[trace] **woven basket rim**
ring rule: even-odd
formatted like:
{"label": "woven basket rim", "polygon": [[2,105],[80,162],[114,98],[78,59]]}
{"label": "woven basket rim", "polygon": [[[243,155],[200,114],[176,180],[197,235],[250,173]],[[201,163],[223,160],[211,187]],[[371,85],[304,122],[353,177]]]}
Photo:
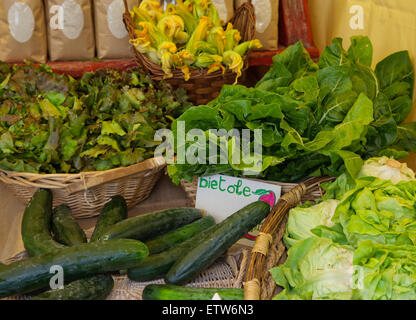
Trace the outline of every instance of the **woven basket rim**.
{"label": "woven basket rim", "polygon": [[63,173],[51,174],[42,174],[25,172],[9,171],[0,169],[0,181],[8,185],[18,185],[29,188],[66,189],[68,195],[113,181],[125,178],[137,174],[148,171],[151,174],[156,171],[161,171],[167,164],[164,157],[158,157],[156,158],[151,158],[130,166],[111,169],[103,171],[92,171],[77,173],[61,174]]}
{"label": "woven basket rim", "polygon": [[[219,70],[208,74],[208,68],[201,69],[196,67],[189,67],[189,73],[190,77],[189,80],[185,80],[185,76],[181,70],[176,68],[172,71],[172,77],[167,77],[161,66],[151,61],[146,55],[139,52],[134,45],[131,45],[135,54],[138,65],[143,68],[146,73],[154,80],[180,80],[190,82],[193,80],[206,79],[221,79],[235,74],[230,69],[223,72]],[[249,1],[242,4],[237,10],[232,18],[227,23],[232,21],[236,18],[240,11],[247,10],[253,23],[254,32],[248,35],[248,40],[252,40],[255,38],[256,30],[256,20],[254,12],[254,8],[250,1]],[[127,0],[124,0],[125,10],[123,14],[123,21],[128,32],[130,41],[136,39],[134,33],[133,24],[128,5]],[[248,58],[250,50],[242,57],[245,65],[243,69],[247,67]]]}
{"label": "woven basket rim", "polygon": [[60,178],[69,177],[67,176],[74,177],[103,175],[116,172],[126,171],[132,168],[137,168],[136,173],[149,169],[149,164],[153,164],[152,168],[153,167],[157,167],[166,165],[166,160],[162,157],[153,158],[147,159],[143,161],[129,166],[123,167],[113,168],[108,170],[98,171],[88,171],[76,173],[54,173],[50,174],[46,173],[36,173],[24,172],[0,169],[0,173],[2,172],[12,176],[32,177],[49,178],[53,177]]}

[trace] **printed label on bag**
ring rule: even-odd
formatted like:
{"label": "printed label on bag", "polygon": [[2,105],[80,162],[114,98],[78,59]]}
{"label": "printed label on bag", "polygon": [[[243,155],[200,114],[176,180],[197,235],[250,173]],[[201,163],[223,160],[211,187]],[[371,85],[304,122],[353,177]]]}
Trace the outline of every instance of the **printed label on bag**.
{"label": "printed label on bag", "polygon": [[31,9],[27,4],[19,2],[15,2],[9,9],[8,14],[8,21],[10,33],[15,40],[21,43],[25,43],[31,39],[34,31],[35,26],[35,22],[33,13]]}
{"label": "printed label on bag", "polygon": [[84,27],[84,15],[81,7],[78,3],[73,0],[65,0],[62,5],[64,12],[64,27],[62,31],[67,38],[73,40],[77,39],[80,35]]}
{"label": "printed label on bag", "polygon": [[122,0],[115,0],[109,5],[107,13],[107,24],[110,31],[113,35],[115,37],[118,39],[122,39],[128,36],[128,34],[125,26],[123,22],[123,14],[125,9],[124,4]]}
{"label": "printed label on bag", "polygon": [[[217,223],[221,222],[234,213],[253,202],[260,201],[265,201],[272,207],[276,204],[281,195],[281,186],[253,180],[220,175],[215,175],[208,177],[199,177],[198,182],[196,201],[196,208],[203,210],[215,219]],[[239,243],[248,246],[253,246],[258,232],[259,227],[257,227],[246,235]]]}

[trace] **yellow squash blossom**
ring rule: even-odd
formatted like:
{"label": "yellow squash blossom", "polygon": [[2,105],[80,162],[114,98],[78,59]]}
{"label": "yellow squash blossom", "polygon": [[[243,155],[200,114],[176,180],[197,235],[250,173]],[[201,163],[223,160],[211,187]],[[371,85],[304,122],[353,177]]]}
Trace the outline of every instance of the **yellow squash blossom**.
{"label": "yellow squash blossom", "polygon": [[182,66],[186,65],[188,66],[192,65],[195,61],[195,59],[194,55],[185,49],[183,49],[175,53],[174,58],[174,64],[177,66]]}
{"label": "yellow squash blossom", "polygon": [[197,53],[198,46],[197,48],[198,42],[199,41],[205,41],[207,37],[208,31],[210,27],[211,23],[210,19],[207,17],[202,17],[199,22],[198,26],[197,27],[191,36],[186,46],[186,49],[193,54]]}
{"label": "yellow squash blossom", "polygon": [[173,58],[174,64],[177,68],[181,70],[184,75],[185,82],[186,81],[188,81],[190,77],[189,65],[190,67],[195,61],[195,56],[185,49],[184,49],[174,54]]}
{"label": "yellow squash blossom", "polygon": [[214,63],[210,65],[208,70],[207,73],[210,74],[219,70],[223,71],[222,72],[222,74],[224,74],[226,70],[224,66],[220,63]]}
{"label": "yellow squash blossom", "polygon": [[177,41],[180,43],[186,42],[188,38],[188,34],[184,32],[185,27],[184,22],[180,16],[176,15],[167,15],[159,20],[157,27],[170,41]]}
{"label": "yellow squash blossom", "polygon": [[210,30],[210,31],[207,38],[208,43],[212,45],[217,48],[217,51],[219,55],[223,55],[223,54],[225,50],[225,33],[223,28],[221,27],[215,27]]}
{"label": "yellow squash blossom", "polygon": [[237,74],[236,79],[234,84],[237,84],[239,76],[240,78],[242,74],[242,69],[244,65],[244,63],[242,57],[237,53],[233,51],[229,50],[229,51],[224,52],[223,59],[223,63],[231,70],[235,73]]}
{"label": "yellow squash blossom", "polygon": [[208,6],[207,14],[210,19],[215,27],[221,27],[222,24],[221,21],[218,11],[214,4],[210,1],[208,2],[210,2]]}
{"label": "yellow squash blossom", "polygon": [[184,76],[184,80],[187,81],[190,79],[190,71],[189,66],[185,65],[186,66],[182,66],[176,67],[181,70]]}
{"label": "yellow squash blossom", "polygon": [[202,53],[196,59],[195,66],[201,68],[206,68],[210,66],[215,63],[220,63],[223,61],[223,57],[216,55],[214,55]]}
{"label": "yellow squash blossom", "polygon": [[254,40],[245,42],[240,44],[233,49],[233,51],[237,53],[241,56],[244,56],[248,50],[253,49],[257,49],[262,48],[262,45],[258,39],[256,39]]}
{"label": "yellow squash blossom", "polygon": [[144,10],[140,8],[136,7],[134,7],[132,12],[131,10],[130,13],[132,17],[133,22],[136,28],[138,28],[140,22],[149,22],[154,23],[154,21],[150,15]]}
{"label": "yellow squash blossom", "polygon": [[233,25],[230,23],[229,22],[225,31],[225,50],[232,50],[238,45],[241,40],[241,36],[240,32],[236,29],[233,29]]}
{"label": "yellow squash blossom", "polygon": [[192,11],[189,11],[188,7],[184,4],[182,0],[177,0],[176,3],[176,14],[180,16],[183,20],[185,24],[185,28],[188,34],[192,34],[196,28],[198,24],[199,20],[192,14]]}
{"label": "yellow squash blossom", "polygon": [[160,19],[163,14],[163,10],[160,5],[160,2],[156,0],[143,0],[140,4],[139,8],[147,12],[150,17],[156,22]]}
{"label": "yellow squash blossom", "polygon": [[177,50],[177,48],[175,44],[171,42],[166,41],[161,44],[158,48],[158,53],[160,57],[162,66],[162,69],[166,75],[167,78],[173,77],[172,70],[174,59],[174,54]]}

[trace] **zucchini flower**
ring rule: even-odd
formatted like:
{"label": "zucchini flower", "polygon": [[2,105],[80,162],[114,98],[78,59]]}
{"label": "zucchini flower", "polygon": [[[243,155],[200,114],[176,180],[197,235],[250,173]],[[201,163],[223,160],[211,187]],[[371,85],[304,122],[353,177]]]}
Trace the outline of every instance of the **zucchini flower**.
{"label": "zucchini flower", "polygon": [[186,49],[193,54],[195,54],[198,48],[197,46],[199,41],[205,41],[207,37],[208,31],[211,24],[210,18],[206,17],[202,17],[199,22],[198,26],[192,34],[186,46]]}
{"label": "zucchini flower", "polygon": [[217,48],[217,53],[222,56],[225,50],[225,36],[224,29],[221,27],[213,27],[215,28],[211,29],[208,35],[207,40],[210,44]]}
{"label": "zucchini flower", "polygon": [[166,78],[169,78],[173,76],[171,70],[173,66],[174,58],[173,60],[174,54],[177,50],[177,48],[175,44],[171,42],[166,41],[161,44],[158,48],[158,53],[160,57],[161,61],[162,69],[166,75]]}
{"label": "zucchini flower", "polygon": [[132,39],[129,41],[131,45],[133,45],[139,52],[144,54],[148,52],[152,47],[152,45],[148,39],[146,38],[142,38],[136,37],[138,38]]}
{"label": "zucchini flower", "polygon": [[163,10],[160,5],[160,2],[156,0],[143,0],[140,4],[139,8],[147,12],[150,17],[156,22],[160,19],[163,14]]}
{"label": "zucchini flower", "polygon": [[210,65],[208,70],[207,73],[208,74],[210,74],[219,70],[223,71],[222,72],[222,74],[224,74],[226,70],[224,66],[220,63],[214,63]]}
{"label": "zucchini flower", "polygon": [[218,70],[222,70],[223,75],[225,72],[225,67],[222,65],[223,57],[219,56],[220,55],[200,54],[202,55],[198,56],[195,65],[200,68],[208,68],[207,74],[208,73],[209,74],[214,72]]}
{"label": "zucchini flower", "polygon": [[135,38],[137,39],[132,39],[129,41],[131,45],[133,45],[140,53],[145,54],[146,54],[153,63],[160,64],[160,58],[155,48],[152,47],[150,42],[147,40],[143,38]]}
{"label": "zucchini flower", "polygon": [[236,46],[233,50],[233,51],[237,53],[241,56],[244,56],[248,50],[255,48],[262,48],[262,45],[258,39],[254,39],[256,40],[248,41],[247,41]]}
{"label": "zucchini flower", "polygon": [[176,3],[177,3],[176,8],[176,14],[182,18],[184,22],[186,31],[189,33],[187,34],[192,34],[196,28],[198,24],[198,20],[197,18],[193,16],[192,11],[190,11],[188,7],[184,4],[182,0],[177,0]]}
{"label": "zucchini flower", "polygon": [[195,55],[197,56],[202,53],[215,54],[219,53],[218,52],[217,48],[213,45],[212,44],[205,41],[197,41],[195,44],[196,52],[195,50]]}
{"label": "zucchini flower", "polygon": [[241,36],[240,32],[236,29],[233,29],[233,25],[230,23],[229,22],[225,31],[225,38],[226,36],[225,43],[225,51],[232,50],[238,45],[241,40]]}
{"label": "zucchini flower", "polygon": [[222,24],[221,21],[218,11],[215,5],[210,1],[208,2],[210,2],[208,6],[208,16],[212,22],[215,27],[221,27]]}
{"label": "zucchini flower", "polygon": [[214,55],[202,53],[202,54],[197,57],[196,59],[195,66],[203,69],[204,68],[210,67],[212,64],[216,63],[218,64],[222,62],[223,61],[223,57],[216,55]]}
{"label": "zucchini flower", "polygon": [[212,2],[209,0],[189,0],[192,1],[194,3],[193,8],[193,14],[199,19],[200,19],[205,16],[208,16],[208,11],[210,3],[212,6]]}
{"label": "zucchini flower", "polygon": [[164,36],[153,23],[147,22],[140,22],[138,27],[135,31],[136,37],[137,38],[143,43],[144,41],[148,41],[152,47],[157,48],[164,42],[170,40]]}
{"label": "zucchini flower", "polygon": [[188,81],[190,77],[189,66],[193,64],[195,62],[195,58],[194,57],[190,52],[185,49],[184,49],[174,54],[173,60],[174,58],[174,65],[183,72],[185,81]]}
{"label": "zucchini flower", "polygon": [[187,81],[190,79],[190,71],[189,66],[185,65],[186,66],[178,66],[177,68],[181,70],[184,76],[184,80]]}
{"label": "zucchini flower", "polygon": [[223,63],[231,70],[235,73],[237,74],[237,76],[234,84],[237,84],[238,80],[238,79],[242,74],[242,69],[244,65],[244,63],[242,57],[237,53],[231,50],[224,52],[223,59]]}
{"label": "zucchini flower", "polygon": [[181,66],[186,65],[190,66],[191,65],[195,62],[195,58],[193,54],[192,54],[188,51],[185,49],[183,49],[174,54],[174,64],[177,66]]}
{"label": "zucchini flower", "polygon": [[144,10],[140,8],[134,6],[133,11],[130,12],[133,22],[136,28],[138,28],[140,22],[149,22],[154,23],[154,21],[150,15]]}
{"label": "zucchini flower", "polygon": [[185,27],[184,22],[180,16],[176,15],[167,15],[160,19],[157,26],[166,37],[170,41],[177,41],[181,43],[186,42],[188,38],[188,34],[184,32]]}

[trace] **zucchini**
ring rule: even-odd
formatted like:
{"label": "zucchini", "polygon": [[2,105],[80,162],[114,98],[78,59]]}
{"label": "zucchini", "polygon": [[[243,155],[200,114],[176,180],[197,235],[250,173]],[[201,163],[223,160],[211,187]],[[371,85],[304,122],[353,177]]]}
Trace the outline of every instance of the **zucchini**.
{"label": "zucchini", "polygon": [[149,254],[151,255],[163,252],[180,243],[192,237],[196,234],[214,225],[215,221],[213,217],[207,216],[202,218],[180,228],[158,237],[145,243],[149,250]]}
{"label": "zucchini", "polygon": [[260,223],[270,212],[270,205],[262,201],[258,201],[248,205],[235,213],[206,232],[206,236],[202,241],[198,243],[176,261],[165,277],[165,281],[170,284],[182,284],[192,279],[203,270],[211,265],[213,262],[247,233]]}
{"label": "zucchini", "polygon": [[90,241],[94,241],[99,239],[106,229],[115,224],[127,218],[128,211],[126,202],[124,198],[118,195],[113,197],[112,197],[110,201],[106,203],[101,211],[93,233],[91,237]]}
{"label": "zucchini", "polygon": [[176,209],[171,209],[154,212],[130,218],[120,222],[108,228],[100,238],[101,240],[120,239],[136,239],[142,241],[150,240],[150,238],[158,236],[181,227],[194,221],[201,218],[203,215],[201,210],[193,208],[180,208]]}
{"label": "zucchini", "polygon": [[[103,300],[110,294],[114,286],[114,280],[110,274],[104,274],[87,278],[76,280],[64,286],[64,288],[59,290],[50,290],[35,297],[34,300]],[[106,228],[126,218],[127,216],[127,207],[124,198],[120,196],[116,196],[106,203],[101,211],[92,236],[91,241],[98,239]],[[74,238],[69,238],[70,241],[77,241],[76,237]]]}
{"label": "zucchini", "polygon": [[216,226],[212,226],[203,232],[198,233],[189,239],[170,249],[161,253],[150,256],[137,264],[134,268],[128,269],[128,276],[132,281],[143,282],[150,281],[163,278],[178,259],[206,237],[205,233],[206,233]]}
{"label": "zucchini", "polygon": [[146,258],[148,254],[148,249],[142,242],[128,239],[116,239],[118,240],[92,242],[71,247],[66,247],[58,251],[18,261],[0,269],[0,298],[18,294],[22,294],[48,287],[50,279],[53,275],[50,273],[51,267],[57,265],[62,267],[64,272],[64,281],[70,281],[79,279],[102,273],[116,271],[133,267],[140,261]]}
{"label": "zucchini", "polygon": [[21,228],[22,239],[25,248],[29,255],[30,256],[36,256],[65,248],[65,246],[53,240],[50,230],[51,228],[52,202],[52,194],[50,190],[46,189],[39,189],[34,194],[24,212]]}
{"label": "zucchini", "polygon": [[63,289],[51,290],[45,292],[33,298],[33,300],[103,300],[107,298],[114,286],[114,281],[111,275],[107,274],[103,274],[83,279],[76,280],[70,283],[65,285]]}
{"label": "zucchini", "polygon": [[186,287],[171,285],[152,284],[146,286],[143,291],[142,296],[142,300],[211,300],[217,292],[222,300],[244,300],[244,290],[236,288],[198,288]]}
{"label": "zucchini", "polygon": [[57,207],[53,210],[52,219],[52,230],[56,241],[67,246],[72,246],[87,242],[86,236],[83,230],[71,215],[71,210],[67,205],[62,205]]}

